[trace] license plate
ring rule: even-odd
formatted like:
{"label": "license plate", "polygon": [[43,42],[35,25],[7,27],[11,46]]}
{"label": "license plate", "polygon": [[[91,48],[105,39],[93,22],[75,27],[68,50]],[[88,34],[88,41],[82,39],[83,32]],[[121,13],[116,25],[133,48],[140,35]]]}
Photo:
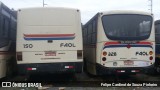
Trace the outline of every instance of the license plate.
{"label": "license plate", "polygon": [[126,60],[128,61],[124,61],[124,65],[133,65],[134,63],[134,61]]}
{"label": "license plate", "polygon": [[56,56],[56,52],[51,51],[47,51],[46,53],[45,51],[45,56]]}

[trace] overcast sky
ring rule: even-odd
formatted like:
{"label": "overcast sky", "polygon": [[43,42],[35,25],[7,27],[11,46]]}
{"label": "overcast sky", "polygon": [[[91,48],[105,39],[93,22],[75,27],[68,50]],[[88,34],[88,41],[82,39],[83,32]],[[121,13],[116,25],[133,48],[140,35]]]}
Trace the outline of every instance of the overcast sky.
{"label": "overcast sky", "polygon": [[[45,7],[67,7],[80,9],[81,13],[82,22],[83,24],[85,23],[93,16],[98,12],[104,11],[115,10],[136,10],[149,12],[151,11],[147,9],[150,9],[150,0],[45,0]],[[42,0],[0,0],[2,2],[10,8],[14,8],[16,10],[20,8],[33,7],[41,7],[43,6],[42,2],[44,1]],[[160,0],[153,0],[153,13],[155,16],[155,20],[160,19]]]}

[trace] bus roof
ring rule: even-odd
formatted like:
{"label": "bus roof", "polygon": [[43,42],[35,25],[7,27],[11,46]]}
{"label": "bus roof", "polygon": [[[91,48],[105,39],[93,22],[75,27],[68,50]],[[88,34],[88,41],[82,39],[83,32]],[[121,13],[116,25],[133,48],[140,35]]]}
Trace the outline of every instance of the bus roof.
{"label": "bus roof", "polygon": [[6,12],[10,12],[12,10],[5,5],[5,4],[0,1],[0,8],[2,8],[6,10],[8,11]]}
{"label": "bus roof", "polygon": [[147,15],[153,15],[151,13],[142,11],[128,10],[114,10],[112,11],[106,11],[100,12],[98,13],[109,14],[141,14],[144,15],[142,14]]}
{"label": "bus roof", "polygon": [[31,10],[38,9],[60,9],[73,10],[78,10],[79,12],[79,9],[72,8],[60,7],[32,7],[28,8],[21,8],[18,10],[28,10],[33,9]]}
{"label": "bus roof", "polygon": [[155,23],[156,24],[160,24],[160,20],[156,20]]}

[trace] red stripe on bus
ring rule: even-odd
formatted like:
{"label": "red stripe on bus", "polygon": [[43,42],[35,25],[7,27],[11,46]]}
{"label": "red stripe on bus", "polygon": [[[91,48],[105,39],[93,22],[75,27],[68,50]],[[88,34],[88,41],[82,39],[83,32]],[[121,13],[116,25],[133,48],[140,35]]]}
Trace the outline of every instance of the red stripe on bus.
{"label": "red stripe on bus", "polygon": [[[105,45],[111,45],[122,44],[120,42],[106,42]],[[134,44],[141,44],[150,45],[154,45],[150,42],[139,42]]]}
{"label": "red stripe on bus", "polygon": [[59,37],[70,36],[74,36],[76,34],[24,34],[25,37]]}
{"label": "red stripe on bus", "polygon": [[112,45],[115,44],[113,45],[117,44],[121,44],[118,42],[106,42],[105,45]]}
{"label": "red stripe on bus", "polygon": [[151,42],[139,42],[136,44],[146,44],[153,45]]}

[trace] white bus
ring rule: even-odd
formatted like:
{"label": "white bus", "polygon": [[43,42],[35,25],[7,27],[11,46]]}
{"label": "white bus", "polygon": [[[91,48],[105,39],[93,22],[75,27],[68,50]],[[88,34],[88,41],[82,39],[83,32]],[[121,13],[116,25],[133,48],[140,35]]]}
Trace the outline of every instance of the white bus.
{"label": "white bus", "polygon": [[153,17],[150,13],[134,11],[123,11],[119,10],[121,11],[116,11],[102,12],[98,13],[83,26],[84,56],[84,68],[85,66],[88,73],[95,75],[102,75],[116,73],[114,74],[125,73],[133,74],[145,71],[147,72],[148,71],[153,68],[155,61],[155,37]]}
{"label": "white bus", "polygon": [[18,10],[17,27],[17,46],[16,51],[17,61],[19,73],[20,74],[26,75],[34,73],[78,73],[82,72],[83,56],[82,35],[82,30],[80,16],[80,11],[76,9],[64,8],[40,7],[36,7],[38,8],[28,8],[20,9]]}
{"label": "white bus", "polygon": [[0,3],[0,78],[4,78],[3,77],[14,75],[12,74],[16,72],[16,61],[15,57],[16,53],[16,25],[16,11],[13,11],[11,10],[5,5],[1,2]]}

